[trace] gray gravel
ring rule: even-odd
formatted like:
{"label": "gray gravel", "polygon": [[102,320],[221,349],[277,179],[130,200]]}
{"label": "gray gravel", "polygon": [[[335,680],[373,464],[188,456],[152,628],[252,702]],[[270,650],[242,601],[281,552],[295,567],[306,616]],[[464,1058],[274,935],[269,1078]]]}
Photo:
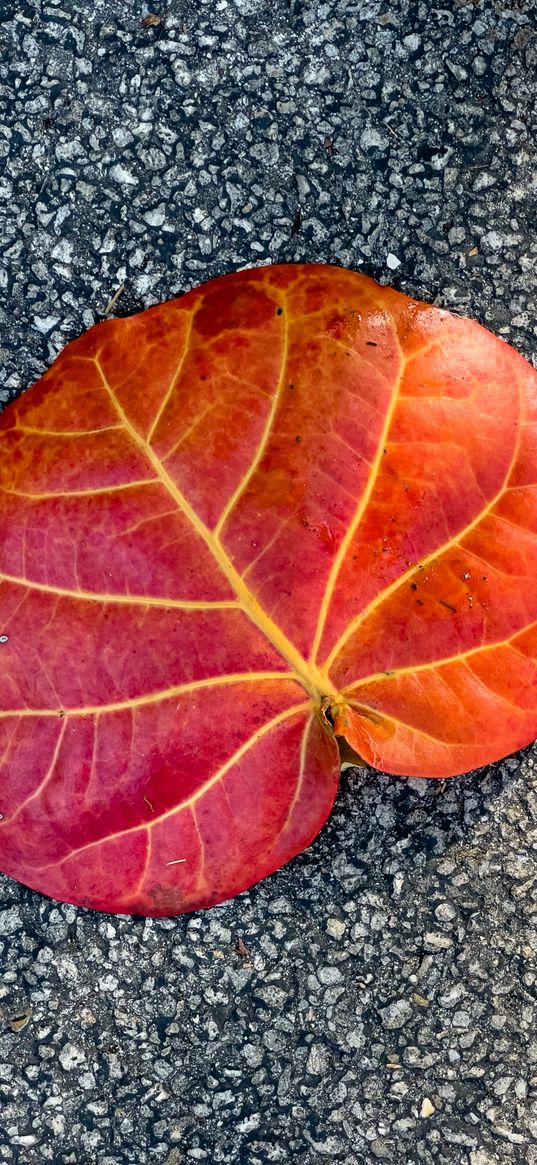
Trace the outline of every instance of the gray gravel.
{"label": "gray gravel", "polygon": [[[0,1162],[104,1165],[203,1162],[363,1165],[378,1161],[480,1165],[537,1164],[537,935],[537,784],[532,749],[485,772],[449,782],[407,782],[353,769],[346,777],[332,820],[308,853],[249,893],[207,913],[162,921],[110,917],[55,904],[1,878]],[[0,0],[0,279],[2,283],[0,401],[8,401],[33,380],[68,340],[103,316],[107,302],[124,285],[115,313],[136,311],[222,272],[253,263],[320,259],[359,268],[412,293],[477,317],[531,358],[535,351],[537,280],[535,141],[537,40],[534,0],[454,1],[443,8],[407,0],[271,0],[172,0],[151,10],[163,20],[143,24],[149,10],[133,0]]]}

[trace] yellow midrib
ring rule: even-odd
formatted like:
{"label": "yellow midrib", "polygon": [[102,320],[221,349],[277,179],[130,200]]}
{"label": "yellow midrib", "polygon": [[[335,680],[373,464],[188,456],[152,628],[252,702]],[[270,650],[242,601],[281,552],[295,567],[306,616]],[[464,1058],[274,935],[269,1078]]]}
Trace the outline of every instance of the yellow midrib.
{"label": "yellow midrib", "polygon": [[208,547],[217,565],[230,584],[243,611],[271,643],[288,664],[307,692],[315,699],[328,694],[335,694],[335,690],[329,683],[328,679],[313,663],[306,661],[295,646],[265,612],[249,589],[231,561],[218,537],[210,531],[181,492],[150,444],[141,437],[128,419],[107,379],[97,353],[95,363],[102,381],[122,423],[133,441],[148,459],[159,479],[195,531]]}

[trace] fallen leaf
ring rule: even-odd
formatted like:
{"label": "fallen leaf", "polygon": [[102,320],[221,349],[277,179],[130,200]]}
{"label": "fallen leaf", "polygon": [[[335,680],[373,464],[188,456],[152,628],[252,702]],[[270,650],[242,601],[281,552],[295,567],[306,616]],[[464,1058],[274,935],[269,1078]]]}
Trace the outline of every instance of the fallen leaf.
{"label": "fallen leaf", "polygon": [[160,25],[164,18],[160,15],[152,13],[148,13],[141,21],[143,27],[155,27]]}
{"label": "fallen leaf", "polygon": [[339,782],[341,738],[347,755],[394,774],[445,777],[487,764],[529,743],[537,732],[537,373],[516,352],[481,327],[338,268],[288,265],[232,274],[132,318],[107,320],[67,347],[49,371],[0,416],[0,835],[3,872],[55,898],[105,910],[163,915],[212,905],[252,885],[308,846],[330,813]]}

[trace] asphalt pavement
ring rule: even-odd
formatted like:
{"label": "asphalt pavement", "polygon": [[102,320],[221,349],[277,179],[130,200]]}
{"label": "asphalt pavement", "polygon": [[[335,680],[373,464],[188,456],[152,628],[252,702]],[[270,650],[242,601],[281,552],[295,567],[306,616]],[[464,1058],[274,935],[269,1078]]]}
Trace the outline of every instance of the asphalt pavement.
{"label": "asphalt pavement", "polygon": [[[197,915],[159,920],[108,916],[60,905],[0,877],[0,1162],[56,1165],[321,1164],[537,1165],[537,788],[534,747],[489,769],[448,782],[405,781],[355,769],[346,773],[332,819],[309,850],[283,870],[228,904]],[[531,359],[535,357],[537,281],[535,146],[537,43],[534,0],[459,0],[440,6],[406,0],[172,0],[147,7],[133,0],[0,0],[0,403],[12,399],[39,375],[64,345],[106,313],[130,314],[226,271],[258,263],[325,261],[352,267],[422,298],[479,319]]]}

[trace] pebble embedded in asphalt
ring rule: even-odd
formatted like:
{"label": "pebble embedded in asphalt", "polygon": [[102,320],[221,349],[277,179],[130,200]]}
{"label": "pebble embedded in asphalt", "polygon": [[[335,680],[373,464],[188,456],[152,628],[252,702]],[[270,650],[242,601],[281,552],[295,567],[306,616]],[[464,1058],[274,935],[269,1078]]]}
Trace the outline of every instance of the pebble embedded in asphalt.
{"label": "pebble embedded in asphalt", "polygon": [[[537,1165],[537,935],[537,795],[533,748],[480,774],[434,784],[383,778],[365,770],[347,772],[332,820],[308,852],[250,893],[202,915],[157,921],[108,917],[49,902],[5,879],[0,879],[0,1161],[15,1165],[182,1165],[186,1163],[371,1165],[371,1161],[432,1165]],[[443,5],[374,0],[172,0],[146,7],[132,0],[47,0],[42,4],[4,0],[0,8],[0,283],[0,402],[5,403],[36,378],[65,343],[96,321],[119,290],[113,312],[129,314],[218,274],[253,263],[323,260],[355,267],[408,292],[478,318],[532,358],[536,333],[535,140],[537,43],[534,0],[491,0]]]}

